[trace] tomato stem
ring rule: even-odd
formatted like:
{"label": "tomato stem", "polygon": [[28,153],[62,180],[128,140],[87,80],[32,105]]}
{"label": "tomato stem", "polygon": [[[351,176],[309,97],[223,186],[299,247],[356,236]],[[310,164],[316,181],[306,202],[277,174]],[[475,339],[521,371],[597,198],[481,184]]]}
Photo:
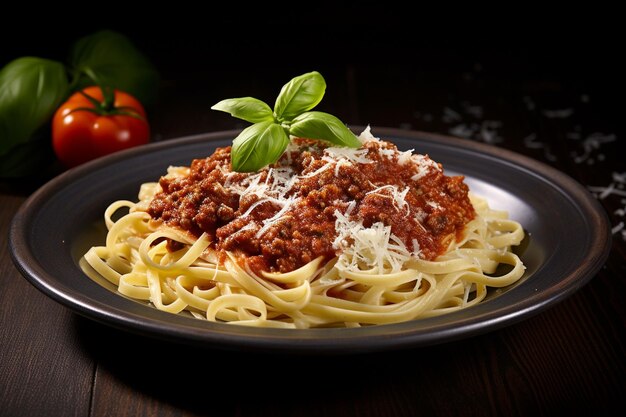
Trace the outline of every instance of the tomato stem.
{"label": "tomato stem", "polygon": [[79,107],[71,110],[68,114],[78,111],[88,111],[102,116],[113,115],[123,115],[132,117],[141,120],[146,121],[144,117],[133,108],[129,106],[125,106],[115,107],[115,90],[109,86],[100,86],[103,96],[103,101],[99,101],[94,97],[82,90],[78,91],[93,105],[93,108],[87,107]]}
{"label": "tomato stem", "polygon": [[96,114],[101,115],[101,113],[99,113],[97,109],[89,107],[78,107],[71,110],[67,113],[67,115],[71,114],[75,112],[82,111],[87,111]]}
{"label": "tomato stem", "polygon": [[78,91],[86,98],[88,99],[90,103],[95,107],[93,108],[101,108],[101,102],[92,96],[88,94],[83,90]]}
{"label": "tomato stem", "polygon": [[144,117],[136,111],[132,107],[128,106],[119,106],[121,107],[116,107],[111,114],[120,115],[124,115],[132,117],[141,120],[146,121]]}
{"label": "tomato stem", "polygon": [[114,89],[107,85],[103,85],[105,86],[100,86],[103,95],[104,101],[100,104],[104,109],[104,110],[108,112],[114,109],[115,96],[115,92]]}

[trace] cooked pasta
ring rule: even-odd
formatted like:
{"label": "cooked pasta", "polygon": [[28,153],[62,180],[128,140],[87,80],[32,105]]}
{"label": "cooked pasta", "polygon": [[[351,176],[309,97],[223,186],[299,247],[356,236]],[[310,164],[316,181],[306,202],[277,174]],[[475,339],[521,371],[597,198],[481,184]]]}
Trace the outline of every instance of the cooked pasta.
{"label": "cooked pasta", "polygon": [[229,172],[228,148],[218,149],[212,157],[196,161],[189,167],[171,167],[159,182],[142,184],[137,201],[114,201],[103,214],[108,231],[105,245],[92,247],[84,256],[83,269],[89,274],[106,278],[122,295],[149,303],[158,309],[173,313],[185,312],[199,319],[250,326],[292,328],[351,327],[400,322],[447,313],[475,305],[485,299],[489,288],[507,287],[521,278],[525,268],[519,257],[510,250],[525,238],[521,224],[508,218],[507,213],[490,208],[486,200],[469,192],[461,177],[446,177],[441,166],[426,156],[397,150],[393,144],[374,138],[367,129],[360,137],[364,145],[359,151],[324,147],[305,140],[295,143],[275,165],[257,173],[246,174]]}

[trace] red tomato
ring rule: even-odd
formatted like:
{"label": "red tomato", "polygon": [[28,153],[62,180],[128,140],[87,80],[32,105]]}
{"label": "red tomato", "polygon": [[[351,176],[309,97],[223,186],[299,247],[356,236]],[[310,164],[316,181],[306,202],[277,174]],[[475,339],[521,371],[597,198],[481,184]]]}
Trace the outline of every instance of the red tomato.
{"label": "red tomato", "polygon": [[101,87],[94,86],[82,90],[88,97],[80,92],[75,93],[63,104],[57,110],[52,121],[52,138],[53,148],[58,159],[67,167],[73,167],[93,159],[121,150],[148,143],[151,135],[144,108],[139,101],[127,93],[117,90],[111,91],[106,100]]}

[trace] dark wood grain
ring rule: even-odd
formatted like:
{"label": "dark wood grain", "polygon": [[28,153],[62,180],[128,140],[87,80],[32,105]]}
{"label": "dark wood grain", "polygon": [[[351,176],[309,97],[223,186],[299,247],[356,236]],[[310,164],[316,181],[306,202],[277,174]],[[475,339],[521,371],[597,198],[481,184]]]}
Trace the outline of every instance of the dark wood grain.
{"label": "dark wood grain", "polygon": [[[203,349],[147,338],[110,328],[71,313],[33,288],[12,265],[6,241],[10,220],[26,196],[50,176],[41,175],[35,179],[0,180],[0,415],[5,416],[348,416],[491,416],[614,415],[613,408],[622,409],[626,391],[626,238],[616,231],[608,262],[586,286],[548,310],[500,330],[441,345],[376,354],[324,357],[225,352],[208,346]],[[510,37],[469,31],[460,37],[407,24],[416,18],[368,4],[360,11],[349,5],[339,9],[355,24],[342,26],[347,20],[334,15],[326,22],[317,22],[329,13],[322,6],[312,7],[301,27],[316,23],[318,43],[300,53],[306,36],[288,38],[272,59],[266,59],[266,48],[216,36],[234,23],[251,23],[233,11],[207,28],[205,17],[188,20],[188,25],[164,28],[157,25],[143,30],[117,22],[152,58],[163,74],[159,101],[148,110],[155,142],[185,135],[244,127],[244,123],[209,108],[222,98],[249,95],[271,102],[284,82],[294,75],[317,68],[325,77],[329,87],[319,109],[339,115],[348,125],[388,126],[451,134],[509,149],[554,166],[585,186],[609,186],[615,173],[626,173],[622,151],[624,142],[623,105],[616,100],[615,88],[623,72],[615,54],[611,26],[589,38],[589,32],[567,31],[569,38],[520,31]],[[23,47],[33,54],[62,54],[60,44],[92,28],[78,24],[76,31],[62,30],[33,44],[25,39]],[[626,221],[626,200],[615,194],[600,200],[614,227]],[[380,24],[361,28],[375,14]],[[2,53],[17,53],[17,45],[9,45]]]}
{"label": "dark wood grain", "polygon": [[13,214],[22,202],[24,198],[2,196],[0,206],[0,255],[0,414],[4,416],[34,416],[39,415],[62,416],[88,416],[95,364],[78,344],[79,334],[73,331],[71,324],[76,318],[73,314],[38,291],[21,276],[10,260],[6,239],[9,223]]}
{"label": "dark wood grain", "polygon": [[[81,333],[87,334],[84,347],[98,363],[93,415],[102,416],[114,414],[128,416],[158,410],[159,415],[205,415],[214,416],[263,415],[281,416],[352,415],[551,415],[558,412],[572,412],[584,414],[608,413],[622,393],[626,382],[623,347],[606,351],[607,336],[600,332],[586,334],[591,323],[569,321],[569,315],[580,313],[581,297],[574,296],[556,308],[505,330],[454,343],[421,349],[373,355],[330,357],[299,357],[247,354],[192,348],[138,337],[83,321],[77,323]],[[137,355],[135,360],[124,363],[119,353],[106,345],[132,346]],[[111,402],[112,397],[124,405]]]}

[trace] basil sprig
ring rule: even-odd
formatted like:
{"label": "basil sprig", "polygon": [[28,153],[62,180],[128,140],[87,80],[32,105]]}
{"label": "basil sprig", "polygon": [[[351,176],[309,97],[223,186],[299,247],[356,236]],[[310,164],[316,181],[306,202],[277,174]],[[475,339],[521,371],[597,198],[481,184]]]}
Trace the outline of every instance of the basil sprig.
{"label": "basil sprig", "polygon": [[68,86],[65,68],[60,62],[34,57],[23,57],[14,60],[0,70],[0,178],[15,178],[40,171],[48,159],[53,155],[48,131],[46,126],[57,108],[66,97]]}
{"label": "basil sprig", "polygon": [[224,99],[210,108],[229,113],[234,117],[239,118],[254,124],[243,130],[233,141],[231,152],[232,170],[240,172],[254,172],[277,161],[286,149],[292,136],[325,141],[341,146],[357,148],[362,145],[355,135],[336,117],[327,113],[311,110],[322,100],[326,87],[326,82],[319,72],[314,71],[296,77],[283,86],[276,100],[273,111],[265,102],[251,97]]}

